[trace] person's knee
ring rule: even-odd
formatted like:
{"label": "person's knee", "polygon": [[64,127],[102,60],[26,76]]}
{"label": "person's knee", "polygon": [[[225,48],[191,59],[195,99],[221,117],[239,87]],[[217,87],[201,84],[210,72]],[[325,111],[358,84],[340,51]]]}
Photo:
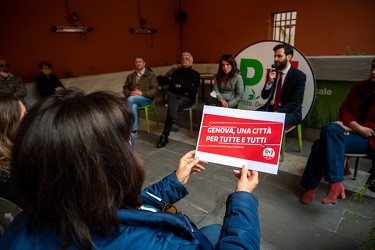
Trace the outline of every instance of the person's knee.
{"label": "person's knee", "polygon": [[134,103],[135,97],[134,96],[129,96],[127,99],[127,103],[128,101],[129,105],[133,105]]}
{"label": "person's knee", "polygon": [[330,133],[337,132],[341,132],[343,129],[339,124],[331,123],[326,125],[321,129],[323,133]]}
{"label": "person's knee", "polygon": [[211,106],[216,105],[217,101],[217,98],[214,98],[210,96],[207,98],[206,104],[209,105],[213,105]]}

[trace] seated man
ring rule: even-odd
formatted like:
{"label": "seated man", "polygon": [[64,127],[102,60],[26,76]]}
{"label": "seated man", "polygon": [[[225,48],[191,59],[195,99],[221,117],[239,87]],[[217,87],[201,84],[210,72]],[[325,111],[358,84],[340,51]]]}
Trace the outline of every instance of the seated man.
{"label": "seated man", "polygon": [[167,116],[163,132],[157,145],[158,148],[164,147],[168,142],[168,138],[171,130],[177,133],[180,129],[177,122],[178,112],[184,109],[192,106],[195,100],[196,96],[200,83],[200,76],[198,72],[192,69],[193,59],[192,55],[187,52],[183,52],[181,58],[181,64],[182,68],[178,70],[173,72],[169,86],[168,101],[168,107]]}
{"label": "seated man", "polygon": [[261,93],[263,99],[268,99],[265,105],[258,109],[258,111],[264,111],[285,113],[285,127],[292,125],[299,125],[302,121],[302,104],[305,87],[306,75],[301,71],[293,67],[290,63],[294,52],[292,46],[285,44],[279,44],[274,47],[274,64],[269,74],[269,78],[264,87]]}
{"label": "seated man", "polygon": [[21,78],[9,72],[9,69],[10,65],[5,61],[6,60],[0,59],[0,93],[12,94],[18,97],[28,110],[29,106],[24,99],[24,98],[27,94],[27,90]]}
{"label": "seated man", "polygon": [[145,67],[146,65],[144,58],[140,56],[136,56],[134,60],[135,64],[135,71],[127,76],[127,78],[123,87],[123,92],[129,104],[132,109],[134,116],[134,121],[132,130],[132,134],[133,138],[137,138],[138,122],[138,106],[142,106],[149,105],[158,92],[158,83],[155,75],[152,71]]}
{"label": "seated man", "polygon": [[36,83],[36,87],[38,92],[42,97],[43,98],[50,95],[56,93],[54,92],[59,91],[65,89],[65,88],[59,79],[52,71],[52,66],[49,62],[45,61],[41,61],[38,65],[40,72],[39,76],[37,76],[35,81]]}

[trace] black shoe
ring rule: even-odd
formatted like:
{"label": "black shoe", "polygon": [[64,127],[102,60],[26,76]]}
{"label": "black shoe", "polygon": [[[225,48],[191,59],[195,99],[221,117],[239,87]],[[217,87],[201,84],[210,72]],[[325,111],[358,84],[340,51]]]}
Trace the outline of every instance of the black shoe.
{"label": "black shoe", "polygon": [[161,135],[158,143],[156,146],[158,148],[160,148],[166,146],[169,142],[168,137],[164,136],[166,135]]}
{"label": "black shoe", "polygon": [[172,124],[171,130],[174,132],[179,132],[180,130],[180,128],[176,120],[174,120]]}

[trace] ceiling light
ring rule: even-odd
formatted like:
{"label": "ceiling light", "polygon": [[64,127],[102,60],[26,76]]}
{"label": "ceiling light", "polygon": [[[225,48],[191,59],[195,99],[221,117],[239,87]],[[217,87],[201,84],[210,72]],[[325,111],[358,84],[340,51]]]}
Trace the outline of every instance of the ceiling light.
{"label": "ceiling light", "polygon": [[78,33],[89,32],[93,31],[93,29],[92,27],[84,26],[77,26],[73,25],[71,26],[52,26],[51,29],[53,32],[57,32],[74,33]]}
{"label": "ceiling light", "polygon": [[141,34],[150,34],[157,33],[158,30],[157,29],[145,28],[130,28],[129,31],[130,33]]}

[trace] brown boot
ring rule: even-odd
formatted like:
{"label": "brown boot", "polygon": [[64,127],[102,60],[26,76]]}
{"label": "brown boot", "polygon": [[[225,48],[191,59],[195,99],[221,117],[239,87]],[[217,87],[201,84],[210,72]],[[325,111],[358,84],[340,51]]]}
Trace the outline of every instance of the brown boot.
{"label": "brown boot", "polygon": [[340,182],[330,182],[328,188],[327,195],[320,201],[324,204],[329,204],[327,203],[335,204],[336,202],[336,198],[343,199],[345,199],[345,189],[342,183]]}
{"label": "brown boot", "polygon": [[312,189],[306,190],[303,194],[301,201],[302,203],[307,204],[312,203],[310,202],[314,201],[316,193],[318,188],[314,188]]}

